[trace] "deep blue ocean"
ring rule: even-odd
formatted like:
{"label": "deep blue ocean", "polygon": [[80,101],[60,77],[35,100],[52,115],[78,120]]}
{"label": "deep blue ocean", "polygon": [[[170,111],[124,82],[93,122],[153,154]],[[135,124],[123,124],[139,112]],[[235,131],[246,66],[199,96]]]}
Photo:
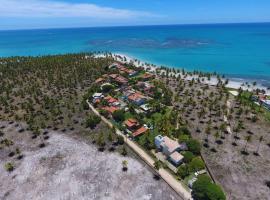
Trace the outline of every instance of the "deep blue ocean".
{"label": "deep blue ocean", "polygon": [[259,24],[226,24],[204,25],[179,25],[157,26],[118,27],[90,28],[51,29],[37,30],[0,31],[0,57],[13,56],[43,55],[95,51],[109,51],[117,53],[122,53],[155,64],[181,68],[192,71],[197,70],[208,72],[216,72],[231,77],[252,80],[256,80],[266,85],[270,85],[270,23],[263,23]]}

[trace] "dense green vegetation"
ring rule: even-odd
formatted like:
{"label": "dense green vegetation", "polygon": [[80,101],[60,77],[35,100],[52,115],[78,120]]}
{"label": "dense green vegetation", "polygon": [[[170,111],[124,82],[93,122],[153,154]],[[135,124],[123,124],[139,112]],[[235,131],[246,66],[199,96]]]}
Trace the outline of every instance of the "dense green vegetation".
{"label": "dense green vegetation", "polygon": [[194,200],[224,200],[226,199],[225,195],[222,190],[221,187],[211,182],[211,180],[208,176],[204,175],[200,175],[202,176],[199,176],[197,181],[194,183],[192,193]]}

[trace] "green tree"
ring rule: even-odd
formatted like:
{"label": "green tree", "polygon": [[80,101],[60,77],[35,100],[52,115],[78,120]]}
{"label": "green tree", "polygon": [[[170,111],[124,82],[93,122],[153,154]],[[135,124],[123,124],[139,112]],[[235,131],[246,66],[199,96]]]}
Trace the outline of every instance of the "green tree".
{"label": "green tree", "polygon": [[183,153],[184,158],[184,162],[186,163],[190,163],[194,157],[195,157],[193,153],[189,151],[187,151]]}
{"label": "green tree", "polygon": [[117,122],[121,122],[124,121],[125,117],[125,112],[122,110],[118,110],[116,111],[112,114],[112,115],[115,121],[116,120]]}
{"label": "green tree", "polygon": [[161,164],[159,160],[156,160],[154,163],[154,167],[158,172],[161,167]]}
{"label": "green tree", "polygon": [[201,146],[198,140],[194,139],[189,139],[191,140],[188,140],[186,144],[187,144],[188,150],[195,154],[196,155],[200,154]]}
{"label": "green tree", "polygon": [[184,165],[182,165],[178,168],[177,175],[181,177],[181,179],[183,179],[189,175],[189,171],[188,166],[183,164]]}
{"label": "green tree", "polygon": [[194,200],[225,200],[226,198],[226,197],[220,186],[217,185],[211,182],[211,179],[206,175],[201,175],[197,178],[199,179],[193,184],[192,191],[192,196]]}
{"label": "green tree", "polygon": [[195,172],[201,170],[205,168],[205,165],[203,161],[200,157],[195,157],[195,159],[194,157],[190,163],[189,162],[188,168],[189,166],[189,171],[191,172]]}
{"label": "green tree", "polygon": [[4,167],[5,167],[6,171],[10,172],[14,170],[14,167],[12,163],[8,162],[9,163],[6,163]]}
{"label": "green tree", "polygon": [[101,118],[99,116],[95,116],[91,115],[92,116],[89,116],[86,120],[85,124],[87,128],[90,127],[88,128],[94,129],[98,123],[99,124],[101,122]]}

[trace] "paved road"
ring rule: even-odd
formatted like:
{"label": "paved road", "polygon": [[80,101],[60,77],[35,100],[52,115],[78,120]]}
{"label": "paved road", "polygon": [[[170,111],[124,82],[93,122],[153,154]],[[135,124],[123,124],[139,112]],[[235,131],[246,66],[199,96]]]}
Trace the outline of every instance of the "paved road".
{"label": "paved road", "polygon": [[[170,185],[170,187],[176,191],[184,200],[190,200],[192,199],[191,194],[191,192],[186,190],[179,181],[176,180],[169,172],[162,168],[157,171],[154,167],[154,160],[140,147],[134,142],[128,138],[118,129],[116,129],[116,134],[123,136],[125,139],[126,144],[134,151],[153,169],[157,172],[158,172],[161,178]],[[107,119],[99,114],[99,112],[90,104],[88,100],[87,101],[87,102],[92,111],[97,115],[101,117],[102,121],[112,128],[113,126],[113,124]]]}

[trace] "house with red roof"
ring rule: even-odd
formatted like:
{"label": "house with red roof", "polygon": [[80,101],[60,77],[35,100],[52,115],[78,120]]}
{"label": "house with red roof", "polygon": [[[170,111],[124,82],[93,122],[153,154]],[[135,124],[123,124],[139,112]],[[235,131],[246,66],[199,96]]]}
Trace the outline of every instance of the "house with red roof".
{"label": "house with red roof", "polygon": [[128,120],[124,121],[124,125],[126,126],[128,130],[133,131],[137,128],[138,128],[139,124],[139,123],[136,119],[130,118],[131,119],[126,119]]}
{"label": "house with red roof", "polygon": [[138,129],[134,132],[133,131],[132,135],[134,138],[144,134],[147,132],[148,132],[149,129],[143,126],[142,127]]}
{"label": "house with red roof", "polygon": [[128,83],[128,79],[127,79],[124,77],[118,74],[110,74],[109,76],[111,79],[113,81],[120,85],[126,85]]}
{"label": "house with red roof", "polygon": [[119,108],[114,106],[105,106],[107,107],[103,107],[100,109],[107,111],[111,114],[112,114],[116,111],[120,109]]}
{"label": "house with red roof", "polygon": [[144,104],[147,99],[146,97],[141,94],[137,92],[134,93],[128,96],[128,100],[132,103],[133,103],[139,106]]}
{"label": "house with red roof", "polygon": [[145,81],[147,81],[155,78],[155,75],[154,74],[146,73],[144,74],[143,74],[141,78]]}
{"label": "house with red roof", "polygon": [[118,102],[118,100],[114,98],[109,95],[105,97],[104,100],[110,105],[114,104]]}

